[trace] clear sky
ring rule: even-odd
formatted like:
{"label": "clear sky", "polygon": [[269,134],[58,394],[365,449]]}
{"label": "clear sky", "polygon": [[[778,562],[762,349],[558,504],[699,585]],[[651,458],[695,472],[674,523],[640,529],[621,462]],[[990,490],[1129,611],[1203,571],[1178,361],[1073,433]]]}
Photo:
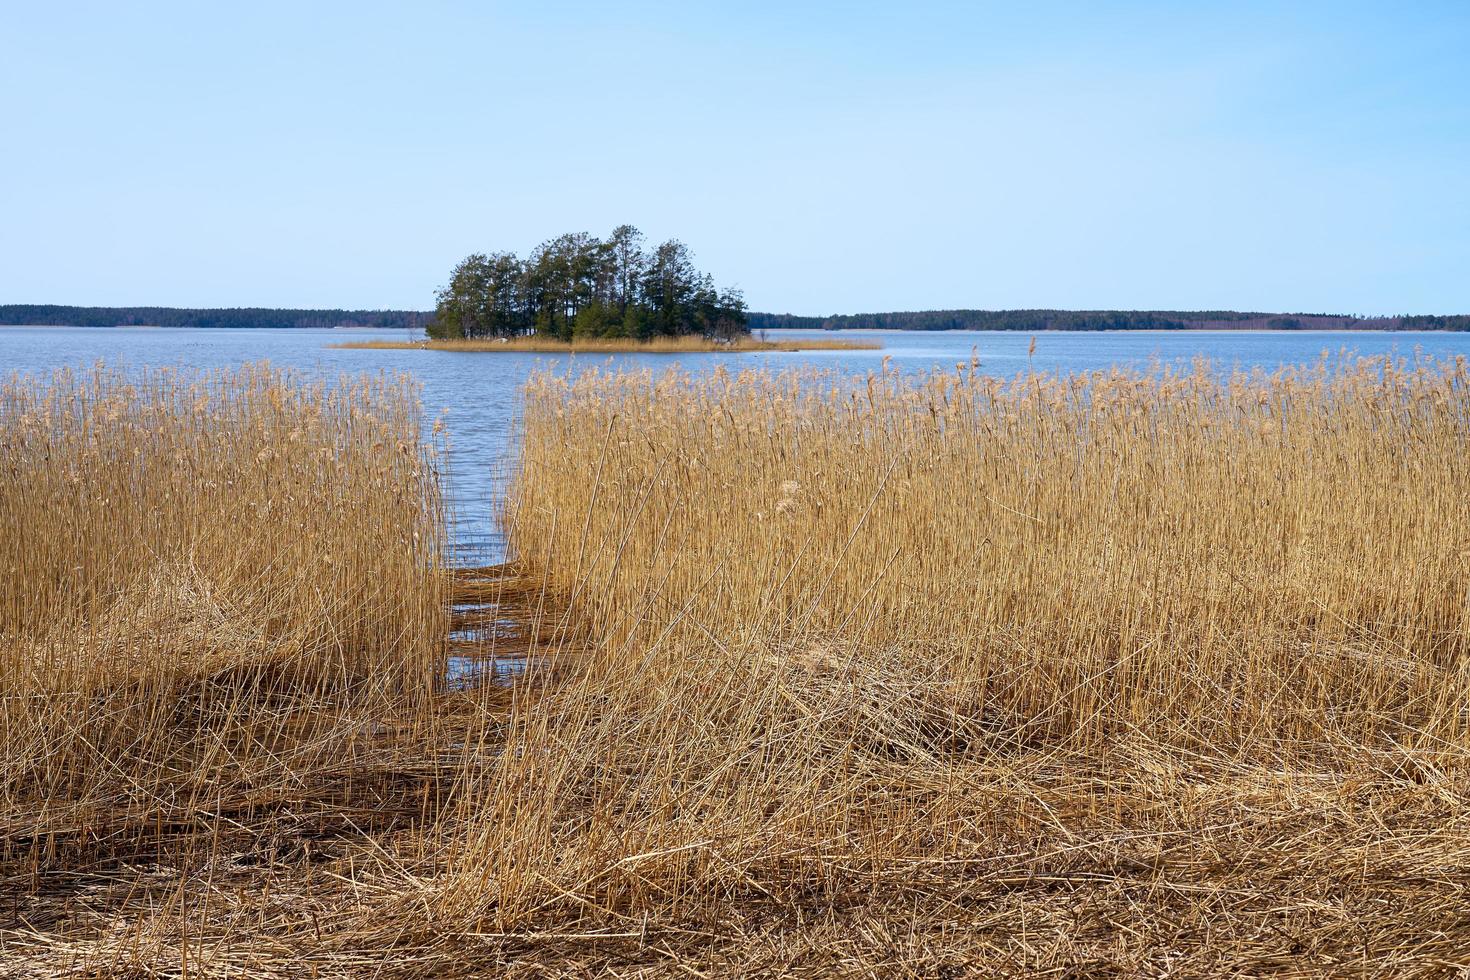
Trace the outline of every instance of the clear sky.
{"label": "clear sky", "polygon": [[681,237],[720,283],[742,286],[753,309],[807,314],[957,307],[1240,309],[1297,312],[1470,312],[1470,2],[960,2],[520,3],[88,3],[0,1],[0,302],[137,305],[429,308],[450,267],[469,251],[526,250],[557,233],[635,223],[652,238]]}

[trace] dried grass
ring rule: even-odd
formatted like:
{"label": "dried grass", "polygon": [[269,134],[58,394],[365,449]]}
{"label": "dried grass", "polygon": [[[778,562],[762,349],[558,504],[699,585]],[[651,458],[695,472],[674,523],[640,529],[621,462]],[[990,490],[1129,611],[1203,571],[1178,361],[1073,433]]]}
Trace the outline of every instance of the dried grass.
{"label": "dried grass", "polygon": [[[190,929],[217,928],[222,882],[257,892],[283,862],[311,870],[313,840],[364,837],[351,826],[390,828],[417,821],[433,800],[410,795],[462,770],[425,755],[443,724],[432,708],[442,681],[448,598],[436,458],[420,440],[417,398],[402,378],[346,379],[328,387],[259,365],[232,372],[59,373],[50,379],[14,378],[0,387],[0,711],[0,973],[189,971]],[[270,958],[270,949],[246,944],[249,957]]]}
{"label": "dried grass", "polygon": [[453,856],[441,914],[498,936],[557,946],[556,968],[944,975],[1019,971],[1212,976],[1249,973],[1446,972],[1468,963],[1467,643],[1470,639],[1470,386],[1464,364],[1339,361],[1269,376],[1214,373],[986,379],[970,365],[917,380],[888,370],[858,381],[821,373],[541,375],[528,387],[522,462],[507,520],[520,561],[570,601],[570,617],[592,641],[560,685],[510,722],[504,762],[477,788],[488,808]]}
{"label": "dried grass", "polygon": [[[81,652],[56,660],[113,697],[110,712],[57,688],[46,731],[122,729],[107,754],[71,749],[53,765],[6,734],[10,924],[0,931],[0,973],[204,976],[965,976],[1022,972],[1130,976],[1452,974],[1470,967],[1466,645],[1470,638],[1470,381],[1463,363],[1344,361],[1275,374],[983,378],[971,365],[933,376],[741,373],[538,375],[527,388],[519,469],[503,516],[517,555],[510,566],[419,576],[438,557],[309,533],[294,556],[348,549],[393,588],[345,577],[364,597],[334,630],[316,632],[307,566],[249,560],[251,535],[218,533],[203,549],[178,544],[216,533],[205,508],[144,550],[126,551],[128,520],[84,519],[137,560],[93,571],[93,589],[44,588],[45,610],[6,593],[6,695],[69,636],[107,644],[107,663]],[[60,542],[67,524],[20,497],[54,463],[41,441],[17,443],[7,427],[4,527],[24,518]],[[442,670],[445,652],[542,664],[513,685],[416,686],[422,656]],[[401,512],[373,481],[349,478],[359,534],[380,525],[438,534],[432,491]],[[383,621],[396,602],[417,609],[386,648],[312,643]],[[273,524],[287,487],[323,506],[328,482],[304,468],[293,480],[250,483]],[[249,483],[252,423],[202,447],[193,467],[236,462]],[[352,439],[367,474],[414,456]],[[142,787],[125,807],[104,806],[102,786]],[[55,544],[52,577],[90,548]],[[197,762],[168,771],[153,761],[188,751]],[[168,727],[183,702],[192,728]],[[321,438],[343,439],[340,413]]]}

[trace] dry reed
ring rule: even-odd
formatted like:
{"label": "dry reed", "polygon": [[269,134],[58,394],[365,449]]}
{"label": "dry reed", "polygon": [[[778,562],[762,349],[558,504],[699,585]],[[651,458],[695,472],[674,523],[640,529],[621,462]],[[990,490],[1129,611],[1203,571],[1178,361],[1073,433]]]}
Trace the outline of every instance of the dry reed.
{"label": "dry reed", "polygon": [[506,518],[519,559],[570,602],[570,621],[590,643],[555,690],[512,720],[502,764],[477,787],[487,810],[456,851],[438,908],[516,951],[536,945],[558,965],[735,972],[943,975],[1011,971],[1176,975],[1463,971],[1470,947],[1470,820],[1465,805],[1470,623],[1470,382],[1463,362],[1326,361],[1310,369],[1222,377],[1202,364],[1192,372],[986,379],[971,365],[916,380],[888,370],[857,380],[817,373],[539,375],[528,387],[521,467]]}
{"label": "dry reed", "polygon": [[[401,792],[432,782],[434,767],[399,745],[424,743],[428,707],[441,680],[448,605],[436,459],[420,437],[417,397],[404,379],[346,379],[329,386],[259,366],[220,372],[61,372],[48,379],[14,378],[0,386],[0,871],[0,973],[190,971],[206,973],[189,938],[221,907],[213,888],[266,894],[288,864],[311,869],[313,842],[361,827],[388,827],[406,820]],[[269,956],[269,948],[213,940],[217,953],[236,965]]]}
{"label": "dry reed", "polygon": [[[7,879],[17,910],[0,933],[0,973],[333,976],[623,975],[954,976],[1020,973],[1182,976],[1455,973],[1470,959],[1467,721],[1470,564],[1470,378],[1463,363],[1342,360],[1275,374],[1107,374],[991,380],[969,365],[934,375],[542,373],[528,384],[517,472],[503,518],[516,552],[514,565],[433,576],[437,541],[438,506],[406,426],[391,442],[267,376],[254,396],[191,416],[186,398],[155,414],[118,379],[90,400],[77,380],[7,390],[0,516],[47,549],[0,548],[38,587],[4,596],[5,692],[47,691],[48,708],[6,708]],[[548,663],[513,687],[436,685],[451,587],[473,644]],[[253,433],[273,393],[286,406],[279,427],[337,451],[334,475],[268,457]],[[341,554],[357,555],[335,581],[342,606],[312,590]],[[196,485],[232,480],[252,489],[191,504]],[[113,486],[105,460],[152,459]],[[362,518],[345,526],[315,515],[344,500]],[[111,822],[118,811],[156,822],[153,830]],[[126,451],[88,454],[89,438]],[[372,419],[401,419],[375,399]]]}

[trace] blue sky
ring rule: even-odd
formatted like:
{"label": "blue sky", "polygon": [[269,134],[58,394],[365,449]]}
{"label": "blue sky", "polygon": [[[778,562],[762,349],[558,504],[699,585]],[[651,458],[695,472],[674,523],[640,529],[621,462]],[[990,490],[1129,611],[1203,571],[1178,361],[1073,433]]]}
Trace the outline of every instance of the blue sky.
{"label": "blue sky", "polygon": [[427,308],[452,264],[469,251],[526,250],[564,230],[606,231],[627,220],[656,238],[681,237],[719,282],[742,286],[753,309],[811,314],[956,307],[1252,309],[1299,312],[1470,312],[1470,3],[637,3],[0,3],[0,302]]}

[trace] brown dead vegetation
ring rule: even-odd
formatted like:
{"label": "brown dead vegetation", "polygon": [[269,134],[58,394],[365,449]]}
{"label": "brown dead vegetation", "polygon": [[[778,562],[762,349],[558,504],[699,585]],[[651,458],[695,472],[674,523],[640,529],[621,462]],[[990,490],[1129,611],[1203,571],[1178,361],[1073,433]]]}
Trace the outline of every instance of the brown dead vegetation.
{"label": "brown dead vegetation", "polygon": [[[1470,949],[1466,646],[1470,639],[1470,381],[1462,364],[1344,361],[1270,375],[983,378],[970,364],[937,376],[596,374],[537,378],[528,389],[518,475],[504,515],[516,560],[498,568],[445,570],[437,541],[441,522],[428,452],[379,401],[362,417],[296,404],[300,389],[268,376],[287,414],[332,420],[298,438],[339,446],[331,478],[303,465],[288,482],[252,476],[268,393],[216,421],[124,425],[143,456],[174,461],[187,439],[144,440],[142,431],[195,431],[187,479],[254,481],[226,526],[214,520],[223,499],[148,525],[69,496],[66,463],[85,457],[62,413],[18,443],[9,424],[45,394],[7,395],[3,523],[51,542],[48,560],[0,544],[41,586],[4,595],[6,793],[0,970],[15,975],[247,976],[840,975],[950,977],[1012,973],[1137,976],[1454,974]],[[299,531],[283,564],[262,543],[283,509],[301,502]],[[137,557],[89,566],[98,538]],[[84,406],[80,431],[120,433],[116,423]],[[359,519],[334,523],[328,503],[346,495]],[[340,564],[326,599],[311,586]],[[129,553],[138,526],[159,537]],[[107,469],[79,469],[94,490]]]}

